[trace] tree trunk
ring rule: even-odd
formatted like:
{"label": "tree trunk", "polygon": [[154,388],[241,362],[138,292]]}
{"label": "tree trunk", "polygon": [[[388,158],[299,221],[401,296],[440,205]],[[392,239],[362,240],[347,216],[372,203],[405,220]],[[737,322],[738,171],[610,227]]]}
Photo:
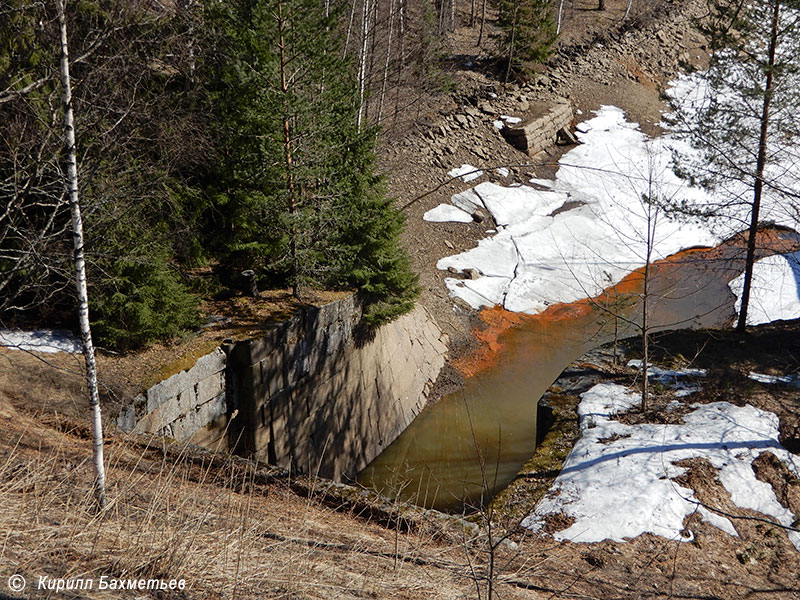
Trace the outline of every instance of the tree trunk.
{"label": "tree trunk", "polygon": [[566,0],[560,0],[558,12],[557,16],[557,20],[556,35],[559,35],[561,30],[564,2]]}
{"label": "tree trunk", "polygon": [[599,0],[598,6],[598,10],[603,11],[601,10],[605,10],[605,0]]}
{"label": "tree trunk", "polygon": [[367,44],[368,22],[369,13],[370,9],[369,0],[363,0],[362,11],[361,36],[361,51],[359,63],[359,103],[357,119],[357,126],[361,130],[363,117],[366,79],[367,57]]}
{"label": "tree trunk", "polygon": [[85,262],[83,229],[79,198],[76,152],[76,141],[72,103],[68,45],[66,23],[63,0],[56,0],[58,19],[60,30],[60,75],[63,91],[65,146],[67,154],[67,178],[68,196],[72,220],[73,239],[79,323],[81,334],[92,423],[93,459],[95,474],[95,498],[100,509],[105,508],[106,502],[102,420],[97,380],[97,373],[89,315],[89,306]]}
{"label": "tree trunk", "polygon": [[518,6],[515,6],[514,11],[512,22],[512,32],[509,50],[508,55],[508,62],[504,79],[504,83],[507,83],[509,80],[513,61],[514,57],[514,53],[517,24]]}
{"label": "tree trunk", "polygon": [[626,12],[625,12],[623,17],[623,21],[627,19],[631,10],[633,0],[628,0],[628,3],[626,8]]}
{"label": "tree trunk", "polygon": [[652,161],[649,170],[648,194],[645,199],[647,203],[646,210],[646,250],[642,296],[642,320],[641,329],[642,351],[642,413],[646,412],[649,408],[649,379],[648,375],[649,367],[649,310],[651,265],[659,214],[659,206],[654,204],[657,200],[654,194],[653,168]]}
{"label": "tree trunk", "polygon": [[763,189],[763,179],[767,156],[767,140],[769,129],[770,107],[773,89],[773,82],[777,43],[779,32],[780,10],[780,0],[773,0],[774,4],[768,54],[768,60],[762,111],[760,117],[760,131],[755,180],[753,190],[753,200],[748,237],[741,306],[736,327],[737,331],[744,332],[747,324],[747,318],[755,257],[756,241],[761,200]]}
{"label": "tree trunk", "polygon": [[349,45],[352,29],[356,7],[357,0],[353,0],[351,8],[350,14],[345,41],[343,47],[343,58],[347,57],[347,50]]}
{"label": "tree trunk", "polygon": [[[294,181],[290,115],[289,114],[289,103],[285,100],[283,109],[282,126],[284,153],[284,162],[287,182],[288,200],[288,210],[290,218],[290,250],[292,277],[292,293],[295,298],[300,299],[299,265],[297,244],[298,230],[296,222],[298,205]],[[285,39],[285,22],[283,14],[283,2],[279,2],[277,15],[279,54],[279,61],[281,81],[281,90],[286,100],[289,92],[287,73]]]}
{"label": "tree trunk", "polygon": [[648,254],[645,266],[644,277],[642,300],[642,322],[641,333],[643,353],[642,358],[642,413],[647,412],[649,405],[649,379],[648,375],[649,365],[649,325],[648,321],[649,297],[649,288],[648,290],[650,271],[650,248],[648,248]]}
{"label": "tree trunk", "polygon": [[478,40],[476,45],[480,48],[482,41],[484,32],[484,28],[486,19],[487,0],[483,0],[482,5],[481,13],[481,17]]}
{"label": "tree trunk", "polygon": [[389,26],[388,33],[386,53],[382,78],[381,90],[378,107],[377,123],[380,124],[382,120],[383,110],[384,103],[389,75],[389,68],[391,55],[394,17],[394,0],[390,0],[388,20],[389,19],[388,28]]}

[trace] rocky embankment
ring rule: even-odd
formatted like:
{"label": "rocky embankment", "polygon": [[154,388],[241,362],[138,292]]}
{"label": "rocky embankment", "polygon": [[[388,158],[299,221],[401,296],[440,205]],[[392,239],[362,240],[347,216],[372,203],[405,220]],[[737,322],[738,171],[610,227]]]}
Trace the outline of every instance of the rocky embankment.
{"label": "rocky embankment", "polygon": [[[422,302],[451,338],[451,355],[461,356],[476,345],[470,332],[477,324],[473,311],[450,300],[442,279],[453,274],[438,271],[435,266],[438,259],[474,247],[494,225],[491,221],[467,223],[424,223],[421,217],[427,210],[449,200],[450,196],[487,179],[501,184],[526,183],[533,177],[548,177],[554,172],[557,160],[569,146],[554,146],[531,157],[510,145],[494,124],[503,115],[525,118],[536,104],[566,97],[572,105],[576,123],[604,105],[619,105],[646,133],[657,134],[662,111],[666,108],[661,95],[669,81],[685,70],[702,67],[707,55],[704,41],[691,24],[702,8],[699,0],[672,0],[657,5],[634,22],[618,23],[590,41],[557,48],[543,72],[524,84],[500,85],[464,66],[465,91],[453,95],[453,106],[444,108],[437,114],[420,117],[417,130],[384,150],[382,160],[389,177],[390,190],[408,215],[406,243],[423,286]],[[448,171],[467,163],[483,170],[482,178],[468,183],[449,176]],[[458,373],[447,372],[453,382],[458,381]]]}

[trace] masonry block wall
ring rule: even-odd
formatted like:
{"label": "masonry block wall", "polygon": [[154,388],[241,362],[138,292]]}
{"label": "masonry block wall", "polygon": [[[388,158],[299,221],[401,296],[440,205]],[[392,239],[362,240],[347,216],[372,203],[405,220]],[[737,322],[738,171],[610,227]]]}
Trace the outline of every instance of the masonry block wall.
{"label": "masonry block wall", "polygon": [[353,296],[324,306],[307,308],[258,339],[236,342],[201,358],[195,366],[155,385],[122,411],[117,422],[122,429],[165,434],[176,439],[209,447],[230,447],[233,451],[300,471],[338,480],[352,478],[402,432],[426,404],[429,392],[446,360],[447,339],[421,306],[364,337],[358,326],[362,312],[357,298]]}
{"label": "masonry block wall", "polygon": [[156,433],[182,441],[213,448],[227,448],[227,441],[223,439],[228,410],[226,396],[226,356],[222,349],[218,348],[211,353],[200,358],[191,369],[180,372],[157,384],[138,396],[120,412],[117,423],[122,430],[140,433]]}
{"label": "masonry block wall", "polygon": [[378,329],[370,339],[360,339],[357,329],[361,310],[354,296],[316,309],[308,309],[280,327],[270,336],[237,344],[228,357],[237,388],[238,408],[245,416],[241,440],[241,452],[279,465],[337,480],[352,478],[404,430],[425,405],[430,390],[444,364],[448,341],[422,307]]}
{"label": "masonry block wall", "polygon": [[573,118],[572,106],[567,99],[560,98],[554,101],[533,104],[527,116],[519,123],[505,127],[502,131],[506,139],[517,148],[531,156],[551,146],[556,141],[559,129],[569,128]]}

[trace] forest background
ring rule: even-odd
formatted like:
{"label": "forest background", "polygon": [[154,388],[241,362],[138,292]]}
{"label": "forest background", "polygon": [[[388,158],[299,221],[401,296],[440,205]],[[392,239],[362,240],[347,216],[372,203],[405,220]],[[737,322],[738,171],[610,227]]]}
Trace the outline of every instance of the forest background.
{"label": "forest background", "polygon": [[[175,334],[199,324],[198,298],[263,287],[290,287],[298,299],[310,288],[360,290],[366,301],[365,324],[378,325],[411,308],[419,288],[399,238],[404,223],[376,169],[375,152],[379,131],[407,118],[419,97],[447,89],[448,80],[439,67],[444,35],[455,26],[455,3],[413,0],[335,2],[310,0],[234,0],[167,4],[147,1],[83,0],[67,3],[73,94],[93,328],[103,347],[126,351]],[[55,3],[11,0],[0,8],[0,191],[0,310],[3,326],[29,321],[63,326],[74,321],[71,233],[64,172],[63,119],[58,73],[59,47]],[[473,4],[472,24],[484,23]]]}

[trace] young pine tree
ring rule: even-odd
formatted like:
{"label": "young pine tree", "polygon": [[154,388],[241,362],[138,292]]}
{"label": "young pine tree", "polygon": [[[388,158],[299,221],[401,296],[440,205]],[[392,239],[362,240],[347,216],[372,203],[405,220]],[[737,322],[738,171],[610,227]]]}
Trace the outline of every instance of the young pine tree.
{"label": "young pine tree", "polygon": [[713,52],[708,71],[697,78],[695,88],[674,103],[676,121],[683,137],[700,153],[677,155],[677,169],[693,183],[702,185],[714,191],[718,201],[695,212],[704,217],[723,217],[736,224],[737,231],[745,228],[747,241],[744,284],[737,327],[741,332],[746,326],[758,227],[764,215],[764,201],[768,199],[769,219],[782,220],[780,213],[794,212],[797,197],[798,163],[796,150],[800,137],[800,120],[797,116],[797,108],[800,104],[800,3],[795,0],[713,0],[709,15],[700,25],[700,29],[711,41]]}

